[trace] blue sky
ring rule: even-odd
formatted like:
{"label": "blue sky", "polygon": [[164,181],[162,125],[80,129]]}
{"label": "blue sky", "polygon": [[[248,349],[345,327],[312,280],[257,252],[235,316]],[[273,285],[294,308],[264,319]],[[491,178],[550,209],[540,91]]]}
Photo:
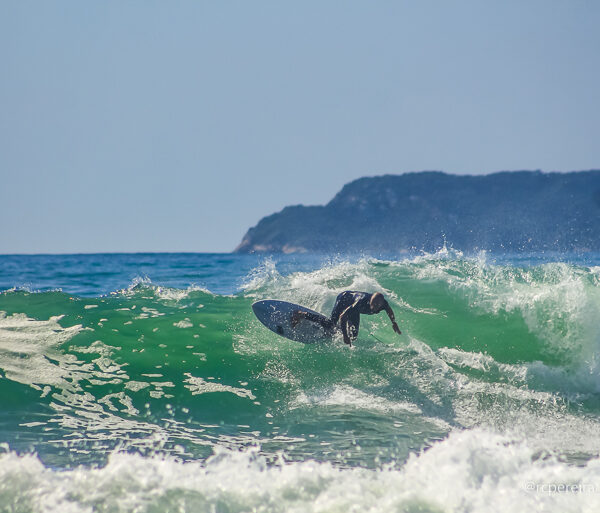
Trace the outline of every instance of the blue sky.
{"label": "blue sky", "polygon": [[563,171],[600,168],[600,3],[595,1],[382,1],[224,2],[178,1],[0,1],[0,218],[2,222],[0,253],[152,251],[230,252],[258,219],[291,204],[324,204],[348,181],[363,176],[431,169],[474,174],[505,170],[535,169]]}

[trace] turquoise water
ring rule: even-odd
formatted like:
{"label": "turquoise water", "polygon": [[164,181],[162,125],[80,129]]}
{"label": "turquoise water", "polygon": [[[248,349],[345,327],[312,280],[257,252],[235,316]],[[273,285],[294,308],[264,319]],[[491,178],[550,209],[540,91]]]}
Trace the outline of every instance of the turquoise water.
{"label": "turquoise water", "polygon": [[[269,257],[241,255],[118,255],[0,256],[0,467],[0,511],[598,511],[600,506],[600,380],[598,358],[600,342],[600,255],[467,256],[446,249],[436,254],[384,259],[331,257],[311,255]],[[404,333],[396,336],[384,315],[363,317],[359,338],[352,349],[337,340],[312,347],[285,340],[265,329],[253,316],[250,306],[257,299],[282,298],[328,314],[338,293],[346,289],[385,292]]]}

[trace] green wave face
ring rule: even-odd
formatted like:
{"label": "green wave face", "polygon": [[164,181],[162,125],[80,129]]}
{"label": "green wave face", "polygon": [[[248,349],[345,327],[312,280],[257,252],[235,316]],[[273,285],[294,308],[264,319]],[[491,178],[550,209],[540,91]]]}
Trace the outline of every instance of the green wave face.
{"label": "green wave face", "polygon": [[[498,432],[525,433],[536,451],[552,451],[570,459],[587,461],[595,452],[600,410],[597,354],[600,341],[600,269],[557,263],[525,268],[491,264],[450,254],[404,261],[363,260],[356,263],[337,262],[314,271],[281,275],[269,260],[249,276],[241,292],[227,297],[199,289],[168,289],[144,282],[103,298],[82,298],[59,292],[10,291],[0,295],[0,378],[1,437],[13,451],[35,451],[46,465],[65,469],[80,463],[104,464],[115,449],[140,454],[171,454],[184,461],[208,458],[219,450],[257,447],[268,461],[325,461],[344,467],[377,468],[381,465],[403,466],[410,454],[443,439],[454,429],[481,427]],[[252,301],[269,298],[291,301],[328,314],[339,291],[348,290],[384,291],[404,333],[396,336],[384,314],[362,317],[360,335],[353,349],[338,341],[307,346],[280,338],[262,326],[251,313]]]}

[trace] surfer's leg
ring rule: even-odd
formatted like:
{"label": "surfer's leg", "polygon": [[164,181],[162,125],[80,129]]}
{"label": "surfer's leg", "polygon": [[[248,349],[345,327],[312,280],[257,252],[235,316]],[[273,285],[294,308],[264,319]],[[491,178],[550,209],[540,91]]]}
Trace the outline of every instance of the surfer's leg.
{"label": "surfer's leg", "polygon": [[347,324],[347,331],[348,335],[353,342],[358,336],[359,329],[360,323],[360,318],[358,315],[356,319],[348,319]]}

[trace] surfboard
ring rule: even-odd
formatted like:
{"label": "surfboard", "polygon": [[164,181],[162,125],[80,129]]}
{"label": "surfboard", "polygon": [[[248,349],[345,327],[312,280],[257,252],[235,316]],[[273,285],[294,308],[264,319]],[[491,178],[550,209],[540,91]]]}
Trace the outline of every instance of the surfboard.
{"label": "surfboard", "polygon": [[253,312],[261,323],[276,334],[289,339],[307,344],[323,341],[331,340],[331,334],[326,331],[320,324],[306,319],[301,319],[295,327],[291,327],[291,318],[294,311],[300,311],[309,312],[324,319],[327,319],[324,315],[299,305],[283,301],[273,300],[261,300],[252,305]]}

